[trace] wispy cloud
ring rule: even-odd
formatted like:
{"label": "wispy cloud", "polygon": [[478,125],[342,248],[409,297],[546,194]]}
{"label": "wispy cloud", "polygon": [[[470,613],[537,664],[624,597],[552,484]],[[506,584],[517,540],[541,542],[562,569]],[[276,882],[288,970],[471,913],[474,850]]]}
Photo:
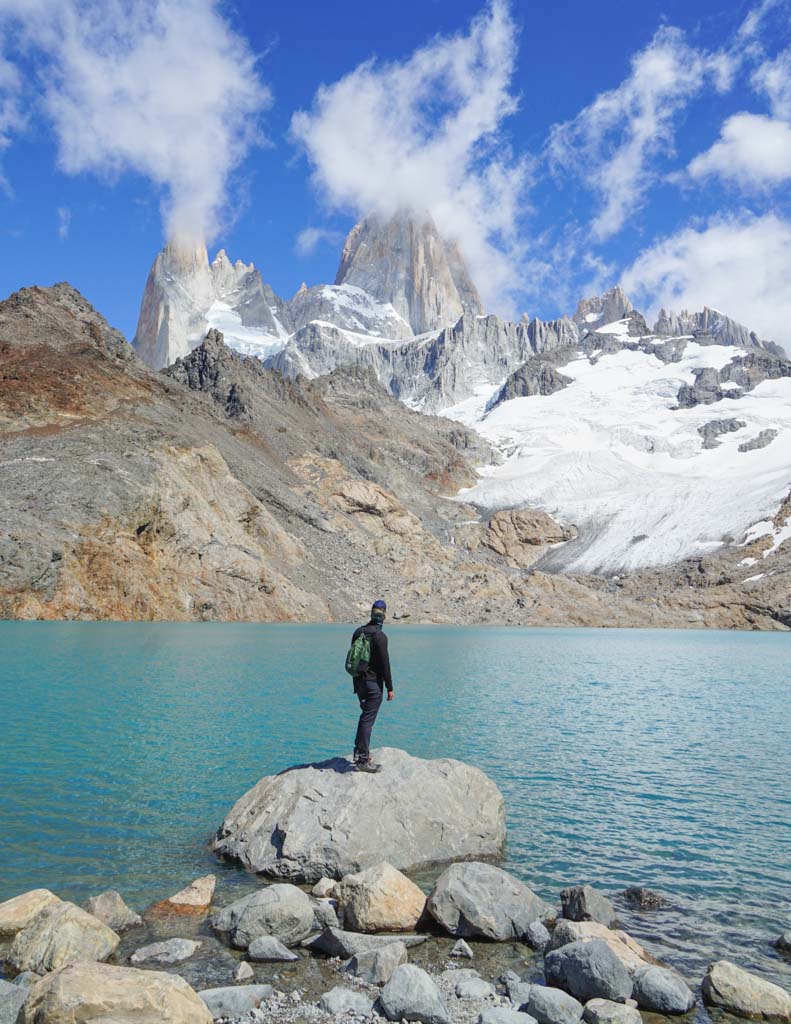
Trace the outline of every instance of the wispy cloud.
{"label": "wispy cloud", "polygon": [[742,112],[729,117],[722,126],[720,138],[708,150],[694,158],[688,166],[689,177],[698,180],[715,176],[724,181],[733,183],[745,190],[765,189],[791,180],[791,124],[768,116]]}
{"label": "wispy cloud", "polygon": [[718,308],[757,331],[763,338],[776,341],[791,350],[791,292],[787,286],[791,276],[791,222],[773,213],[760,216],[744,213],[711,219],[704,227],[690,227],[659,241],[642,253],[622,275],[621,282],[634,301],[646,303],[652,314],[660,307],[699,309],[706,305]]}
{"label": "wispy cloud", "polygon": [[58,225],[57,229],[59,238],[64,241],[68,238],[72,217],[70,209],[66,207],[59,207],[56,212]]}
{"label": "wispy cloud", "polygon": [[642,203],[649,190],[661,175],[661,159],[674,154],[675,122],[678,114],[708,83],[720,91],[728,86],[734,68],[732,60],[722,52],[708,54],[689,46],[680,30],[672,27],[662,27],[648,46],[633,57],[630,74],[617,88],[602,93],[573,119],[552,128],[547,148],[549,159],[556,172],[578,176],[599,197],[600,207],[592,222],[593,235],[601,242],[616,234]]}
{"label": "wispy cloud", "polygon": [[303,256],[311,255],[320,245],[338,246],[342,242],[344,237],[342,232],[332,229],[326,228],[308,227],[299,232],[296,239],[295,247],[298,255]]}
{"label": "wispy cloud", "polygon": [[[19,97],[21,90],[21,78],[16,68],[3,57],[3,40],[0,34],[0,161],[4,152],[10,145],[14,134],[24,128],[25,122],[20,106]],[[2,171],[2,163],[0,163],[0,190],[10,195],[12,191],[11,187],[5,178]]]}
{"label": "wispy cloud", "polygon": [[40,105],[52,123],[58,144],[60,167],[69,175],[89,171],[110,179],[129,170],[143,175],[163,190],[163,212],[168,235],[185,240],[211,238],[221,223],[230,175],[260,136],[258,116],[271,102],[270,92],[258,77],[256,59],[245,39],[235,32],[220,11],[219,0],[28,0],[0,0],[0,25],[11,24],[43,58],[41,81],[45,83]]}
{"label": "wispy cloud", "polygon": [[791,122],[791,46],[777,55],[774,59],[763,62],[755,71],[752,76],[752,83],[754,87],[768,97],[773,116]]}
{"label": "wispy cloud", "polygon": [[491,304],[507,303],[508,293],[519,285],[523,250],[518,240],[530,173],[527,159],[515,159],[502,135],[502,123],[517,109],[518,99],[510,90],[517,50],[517,31],[506,0],[495,0],[472,22],[466,33],[436,38],[401,62],[382,63],[369,60],[333,84],[320,87],[309,110],[296,113],[292,120],[292,134],[313,165],[313,180],[328,205],[362,216],[376,214],[386,217],[403,208],[421,214],[428,209],[444,236],[458,240],[481,290]]}

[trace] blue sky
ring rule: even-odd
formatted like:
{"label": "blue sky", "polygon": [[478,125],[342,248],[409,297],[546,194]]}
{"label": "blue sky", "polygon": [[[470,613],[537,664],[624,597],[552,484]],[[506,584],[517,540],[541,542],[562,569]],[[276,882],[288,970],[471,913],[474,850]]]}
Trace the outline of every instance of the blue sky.
{"label": "blue sky", "polygon": [[[710,303],[787,345],[791,342],[791,10],[783,0],[718,3],[711,0],[528,2],[440,0],[384,5],[354,0],[339,4],[262,5],[254,0],[227,4],[195,0],[0,0],[0,233],[0,296],[24,285],[68,280],[131,339],[147,272],[171,225],[186,222],[211,233],[210,252],[224,245],[232,259],[252,260],[278,293],[289,297],[301,284],[333,280],[344,234],[360,214],[427,200],[445,233],[458,233],[491,309],[512,315],[525,311],[547,317],[572,310],[581,294],[623,281],[643,309]],[[114,53],[105,33],[95,45],[84,24],[126,26]],[[116,115],[113,89],[131,78]],[[447,84],[461,62],[467,62],[454,88]]]}

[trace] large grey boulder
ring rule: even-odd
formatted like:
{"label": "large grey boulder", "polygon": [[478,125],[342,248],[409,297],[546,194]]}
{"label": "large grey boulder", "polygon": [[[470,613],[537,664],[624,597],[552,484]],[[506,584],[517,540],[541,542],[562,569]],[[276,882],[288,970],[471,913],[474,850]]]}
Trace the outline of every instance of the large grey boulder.
{"label": "large grey boulder", "polygon": [[725,960],[720,960],[709,966],[702,982],[702,992],[704,1001],[707,1005],[721,1008],[739,1016],[756,1019],[762,1018],[784,1022],[791,1021],[791,995],[780,987],[750,973]]}
{"label": "large grey boulder", "polygon": [[408,962],[407,947],[401,942],[393,942],[379,949],[360,953],[354,956],[345,963],[343,969],[347,973],[351,974],[370,984],[380,986],[385,984],[389,981],[397,967]]}
{"label": "large grey boulder", "polygon": [[129,908],[118,892],[114,890],[110,890],[87,900],[85,910],[116,932],[142,924],[142,918]]}
{"label": "large grey boulder", "polygon": [[360,954],[378,950],[394,943],[401,943],[408,947],[420,944],[426,941],[426,936],[405,934],[397,935],[376,935],[347,932],[337,928],[329,928],[320,934],[301,944],[312,951],[331,957],[338,957],[345,960]]}
{"label": "large grey boulder", "polygon": [[452,865],[437,880],[428,900],[427,908],[432,917],[450,934],[459,937],[482,937],[502,941],[522,939],[530,924],[549,912],[550,908],[523,883],[506,872],[489,864],[473,862]]}
{"label": "large grey boulder", "polygon": [[413,964],[405,964],[398,967],[382,991],[380,998],[380,1006],[386,1017],[392,1021],[420,1021],[424,1024],[449,1024],[449,1015],[438,988],[426,972]]}
{"label": "large grey boulder", "polygon": [[299,956],[287,948],[279,939],[269,935],[262,935],[252,941],[246,951],[250,959],[256,962],[292,962],[298,960]]}
{"label": "large grey boulder", "polygon": [[611,928],[616,922],[616,914],[612,902],[588,885],[563,888],[561,892],[562,913],[564,918],[574,921],[595,921]]}
{"label": "large grey boulder", "polygon": [[505,840],[504,800],[494,783],[476,768],[451,759],[422,760],[395,748],[382,748],[376,755],[384,770],[377,774],[356,773],[342,758],[292,769],[264,778],[238,801],[222,824],[212,845],[218,856],[238,861],[250,870],[271,876],[314,882],[323,877],[339,878],[372,866],[383,859],[402,872],[429,864],[474,857],[495,857],[501,855]]}
{"label": "large grey boulder", "polygon": [[619,959],[630,975],[632,975],[647,964],[656,962],[643,947],[623,930],[613,930],[597,922],[590,921],[574,922],[562,918],[557,924],[551,937],[549,948],[555,950],[574,942],[597,941],[605,942]]}
{"label": "large grey boulder", "polygon": [[7,957],[9,963],[16,972],[28,970],[43,974],[78,962],[107,960],[119,945],[120,937],[100,921],[72,903],[58,900],[45,906],[15,937]]}
{"label": "large grey boulder", "polygon": [[562,990],[535,984],[530,986],[527,992],[515,991],[515,995],[523,1000],[518,1007],[529,1014],[537,1020],[539,1024],[578,1024],[583,1016],[583,1006],[577,999]]}
{"label": "large grey boulder", "polygon": [[675,972],[669,969],[657,966],[649,966],[636,971],[633,978],[633,996],[641,1009],[667,1015],[677,1015],[689,1012],[695,1005],[694,995],[683,979]]}
{"label": "large grey boulder", "polygon": [[333,1016],[339,1016],[351,1012],[363,1016],[369,1015],[373,1008],[373,1000],[361,992],[353,990],[343,986],[337,986],[320,997],[319,1008]]}
{"label": "large grey boulder", "polygon": [[228,936],[231,943],[235,948],[246,949],[254,939],[265,935],[277,938],[286,946],[296,945],[312,933],[314,922],[314,908],[308,895],[297,887],[289,884],[273,884],[239,899],[214,915],[210,922],[213,929]]}
{"label": "large grey boulder", "polygon": [[203,1001],[214,1019],[221,1017],[234,1017],[256,1009],[271,996],[273,990],[271,985],[265,984],[249,984],[208,989],[200,991],[198,995]]}
{"label": "large grey boulder", "polygon": [[201,945],[201,942],[182,938],[173,938],[165,941],[152,943],[142,947],[133,952],[129,958],[131,963],[136,965],[146,962],[152,962],[162,964],[168,964],[180,962],[187,959],[193,955]]}
{"label": "large grey boulder", "polygon": [[632,979],[621,961],[605,941],[595,940],[574,942],[545,954],[544,969],[548,984],[564,989],[583,1003],[594,998],[603,998],[621,1002],[632,994]]}
{"label": "large grey boulder", "polygon": [[594,999],[587,1002],[584,1009],[584,1019],[587,1024],[642,1024],[642,1019],[638,1010],[631,1006],[605,999]]}

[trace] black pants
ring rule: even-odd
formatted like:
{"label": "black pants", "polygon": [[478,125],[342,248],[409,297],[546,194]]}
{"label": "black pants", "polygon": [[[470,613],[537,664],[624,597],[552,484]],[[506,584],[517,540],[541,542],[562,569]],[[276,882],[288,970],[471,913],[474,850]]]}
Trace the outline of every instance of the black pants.
{"label": "black pants", "polygon": [[370,740],[372,731],[383,697],[383,688],[381,683],[363,677],[355,681],[355,692],[360,702],[361,712],[355,740],[355,755],[358,761],[365,762],[370,761]]}

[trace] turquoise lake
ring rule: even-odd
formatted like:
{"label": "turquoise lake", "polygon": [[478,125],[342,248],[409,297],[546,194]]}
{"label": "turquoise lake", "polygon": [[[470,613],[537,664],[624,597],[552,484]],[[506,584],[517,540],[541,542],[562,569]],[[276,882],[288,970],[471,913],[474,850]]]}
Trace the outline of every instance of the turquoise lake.
{"label": "turquoise lake", "polygon": [[[671,900],[667,909],[642,914],[617,901],[623,924],[654,951],[698,979],[708,962],[723,956],[790,987],[791,963],[772,948],[771,941],[791,924],[791,637],[781,634],[661,631],[546,630],[392,626],[389,631],[397,700],[381,709],[374,744],[400,746],[421,757],[454,756],[479,766],[497,782],[506,799],[509,833],[507,866],[553,903],[564,885],[590,881],[610,894],[636,884],[659,890]],[[252,884],[241,870],[216,864],[205,845],[233,802],[260,777],[292,764],[350,753],[358,709],[342,666],[350,634],[349,627],[232,624],[64,624],[4,622],[0,624],[0,787],[0,900],[41,885],[76,901],[113,887],[139,910],[202,873],[218,872],[218,892]]]}

